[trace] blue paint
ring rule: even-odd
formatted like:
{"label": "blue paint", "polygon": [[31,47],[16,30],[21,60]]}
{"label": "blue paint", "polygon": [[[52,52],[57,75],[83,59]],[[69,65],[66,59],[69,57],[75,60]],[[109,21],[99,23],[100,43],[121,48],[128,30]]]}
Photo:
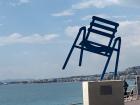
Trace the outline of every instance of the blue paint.
{"label": "blue paint", "polygon": [[[113,51],[116,51],[117,53],[115,67],[114,74],[114,78],[116,78],[117,74],[118,65],[120,52],[121,42],[121,37],[115,37],[115,33],[117,32],[117,29],[119,25],[118,23],[108,20],[95,16],[93,16],[91,21],[90,26],[87,30],[85,26],[84,26],[80,28],[76,38],[68,55],[62,68],[63,69],[65,69],[66,66],[74,49],[75,48],[76,48],[80,49],[80,53],[79,64],[80,67],[82,64],[83,52],[84,50],[90,52],[95,53],[100,55],[105,56],[108,58],[107,60],[101,76],[101,80],[103,80],[105,74],[111,58]],[[93,33],[107,37],[110,39],[108,45],[106,45],[94,42],[89,40],[89,37],[91,33]],[[77,42],[81,34],[82,34],[82,40],[79,45]],[[106,32],[108,31],[112,33],[110,33]],[[116,47],[117,45],[117,49]]]}

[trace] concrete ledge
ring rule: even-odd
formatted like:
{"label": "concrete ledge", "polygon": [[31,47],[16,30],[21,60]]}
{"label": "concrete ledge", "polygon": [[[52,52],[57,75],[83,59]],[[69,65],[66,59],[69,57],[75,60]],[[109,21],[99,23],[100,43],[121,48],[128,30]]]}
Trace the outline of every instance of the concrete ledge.
{"label": "concrete ledge", "polygon": [[106,81],[90,82],[83,82],[83,105],[124,105],[123,92],[123,81],[118,80],[114,80],[112,81]]}

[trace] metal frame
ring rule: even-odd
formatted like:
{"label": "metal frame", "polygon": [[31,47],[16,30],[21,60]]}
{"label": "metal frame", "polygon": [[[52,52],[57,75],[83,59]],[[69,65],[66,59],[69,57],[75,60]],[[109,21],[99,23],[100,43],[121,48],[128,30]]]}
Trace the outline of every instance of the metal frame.
{"label": "metal frame", "polygon": [[[117,52],[116,59],[114,74],[114,78],[116,78],[117,74],[118,65],[120,52],[121,42],[121,37],[119,37],[115,38],[115,33],[117,32],[117,28],[119,25],[118,23],[107,20],[99,17],[93,16],[92,18],[92,22],[90,23],[90,27],[87,29],[89,30],[87,30],[85,26],[80,28],[75,40],[65,61],[63,66],[62,69],[65,69],[66,66],[72,53],[75,47],[76,48],[77,48],[81,50],[80,52],[79,65],[80,67],[82,64],[83,52],[84,50],[98,54],[108,57],[100,79],[103,80],[105,74],[111,58],[113,51],[116,51]],[[91,32],[108,37],[109,39],[110,37],[110,41],[108,45],[107,46],[97,43],[90,41],[88,39]],[[109,31],[113,32],[112,33],[112,34],[107,33],[93,28],[94,27],[95,27]],[[78,46],[77,43],[77,42],[81,34],[83,35],[83,37],[81,42]],[[96,22],[96,21],[100,22],[114,26],[114,28],[97,23]],[[86,35],[86,30],[88,31],[87,34]],[[94,45],[98,46],[99,47],[95,47]],[[116,47],[117,44],[117,49]],[[113,42],[113,46],[112,44]]]}

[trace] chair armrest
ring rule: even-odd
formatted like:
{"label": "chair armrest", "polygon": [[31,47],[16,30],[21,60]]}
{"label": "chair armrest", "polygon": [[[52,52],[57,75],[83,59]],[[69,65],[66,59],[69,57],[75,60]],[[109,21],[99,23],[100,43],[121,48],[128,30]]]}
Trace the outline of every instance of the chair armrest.
{"label": "chair armrest", "polygon": [[81,34],[82,31],[83,33],[83,39],[86,35],[86,27],[84,26],[80,28],[78,33],[73,44],[74,45],[75,45],[78,39]]}
{"label": "chair armrest", "polygon": [[117,39],[116,37],[114,43],[116,41],[117,43],[117,41],[121,42],[121,37],[117,37]]}
{"label": "chair armrest", "polygon": [[[120,50],[121,44],[121,37],[116,37],[118,38],[115,38],[112,48],[117,51]],[[118,41],[118,48],[115,48],[116,45]]]}

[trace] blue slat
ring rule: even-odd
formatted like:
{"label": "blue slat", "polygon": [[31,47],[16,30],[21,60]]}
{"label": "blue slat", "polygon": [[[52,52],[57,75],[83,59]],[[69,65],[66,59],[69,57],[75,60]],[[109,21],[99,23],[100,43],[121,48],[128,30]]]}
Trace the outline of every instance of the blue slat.
{"label": "blue slat", "polygon": [[102,29],[114,32],[117,32],[117,30],[113,28],[108,27],[97,23],[91,23],[91,25]]}
{"label": "blue slat", "polygon": [[120,26],[119,25],[118,23],[104,19],[96,16],[93,16],[92,18],[93,20],[97,20],[108,24],[113,25],[116,27]]}
{"label": "blue slat", "polygon": [[94,29],[89,29],[91,28],[87,29],[91,32],[95,32],[94,33],[102,35],[107,37],[112,38],[114,37],[114,35],[104,32]]}

